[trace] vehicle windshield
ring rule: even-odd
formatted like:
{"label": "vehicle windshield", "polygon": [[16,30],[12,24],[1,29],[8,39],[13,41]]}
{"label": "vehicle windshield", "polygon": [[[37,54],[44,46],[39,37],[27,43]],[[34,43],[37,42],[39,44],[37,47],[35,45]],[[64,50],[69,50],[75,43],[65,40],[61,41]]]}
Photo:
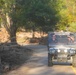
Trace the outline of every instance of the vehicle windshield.
{"label": "vehicle windshield", "polygon": [[49,40],[48,38],[49,43],[53,45],[54,44],[63,44],[67,45],[65,44],[69,45],[72,44],[72,45],[76,44],[76,38],[74,34],[63,34],[65,35],[61,34],[56,34],[58,33],[54,34],[56,33],[51,33],[49,36]]}

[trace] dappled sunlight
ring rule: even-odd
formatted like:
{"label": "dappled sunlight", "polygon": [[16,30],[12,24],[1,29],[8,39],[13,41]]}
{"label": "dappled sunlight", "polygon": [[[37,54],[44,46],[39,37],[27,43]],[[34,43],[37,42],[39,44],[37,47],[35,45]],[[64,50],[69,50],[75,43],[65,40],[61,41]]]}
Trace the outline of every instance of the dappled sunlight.
{"label": "dappled sunlight", "polygon": [[[65,67],[67,66],[61,66],[57,65],[59,66],[48,67],[46,66],[34,67],[30,68],[28,72],[25,74],[30,75],[75,75],[73,72],[72,67],[71,69],[70,66]],[[68,69],[70,68],[70,69],[70,73]],[[64,71],[67,70],[67,72]],[[60,70],[60,68],[61,68],[61,69]]]}
{"label": "dappled sunlight", "polygon": [[[73,45],[71,44],[76,45],[76,41],[74,36],[70,35],[71,36],[64,36],[63,32],[67,33],[66,32],[66,31],[70,32],[76,32],[76,0],[0,0],[0,75],[1,75],[1,72],[4,75],[74,75],[74,73],[71,67],[71,64],[67,62],[71,61],[73,67],[76,66],[76,47],[70,46]],[[49,34],[47,33],[52,32],[56,33],[56,31],[59,32],[59,36],[57,35]],[[50,37],[48,36],[51,35]],[[62,45],[64,46],[59,46]],[[75,35],[76,37],[76,34]],[[62,40],[63,39],[65,40]],[[56,45],[58,46],[55,46]]]}
{"label": "dappled sunlight", "polygon": [[47,35],[46,32],[44,35],[41,31],[41,33],[36,31],[35,33],[34,31],[34,35],[35,35],[33,39],[32,34],[32,32],[17,32],[17,34],[16,35],[18,44],[24,44],[37,43],[41,43],[39,42],[43,43],[45,41],[43,41]]}
{"label": "dappled sunlight", "polygon": [[48,54],[45,54],[48,52],[43,52],[39,53],[33,54],[34,55],[42,57],[44,57]]}
{"label": "dappled sunlight", "polygon": [[48,58],[46,57],[48,57],[47,53],[46,46],[40,45],[41,46],[37,45],[29,45],[29,47],[27,46],[25,47],[30,48],[35,50],[33,51],[35,51],[31,57],[27,62],[22,64],[21,66],[16,69],[11,71],[4,75],[11,75],[9,74],[14,75],[23,75],[21,74],[26,75],[74,75],[74,73],[72,69],[68,64],[66,66],[63,62],[64,65],[60,65],[60,64],[55,65],[52,67],[48,67],[47,63],[48,64],[47,60],[48,62]]}

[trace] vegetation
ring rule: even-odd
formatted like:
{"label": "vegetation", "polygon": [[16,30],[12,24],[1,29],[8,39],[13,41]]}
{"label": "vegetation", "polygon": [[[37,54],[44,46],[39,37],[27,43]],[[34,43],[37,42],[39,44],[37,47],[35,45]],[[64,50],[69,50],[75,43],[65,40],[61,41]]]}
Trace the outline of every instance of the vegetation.
{"label": "vegetation", "polygon": [[[16,34],[18,30],[23,28],[28,31],[32,31],[33,35],[33,39],[34,37],[34,32],[37,31],[42,32],[40,33],[44,32],[47,33],[49,31],[58,31],[62,30],[76,32],[76,0],[0,0],[0,27],[5,27],[7,31],[10,36],[10,38],[9,38],[11,42],[12,43],[6,44],[8,43],[2,44],[0,46],[1,46],[0,49],[4,51],[5,52],[0,53],[4,55],[0,55],[0,65],[2,64],[2,60],[4,64],[6,62],[11,63],[12,66],[15,60],[15,63],[16,61],[17,60],[17,62],[23,59],[24,61],[28,56],[29,55],[28,50],[29,52],[31,51],[26,49],[28,51],[24,52],[26,47],[21,47],[21,51],[19,50],[20,49],[20,45],[15,44],[18,46],[16,48],[12,46],[14,41],[16,43],[17,43],[16,36]],[[47,37],[40,39],[38,37],[38,40],[42,41],[39,43],[45,42]],[[19,59],[15,57],[18,57],[21,56],[21,59]],[[21,53],[22,50],[23,54],[19,55]],[[11,50],[13,51],[8,51],[6,50]],[[32,41],[31,38],[30,41]],[[25,58],[22,57],[24,56]],[[17,48],[19,47],[19,49]],[[15,49],[15,53],[14,51]],[[16,58],[16,59],[13,59],[15,58]],[[0,68],[1,70],[1,66]],[[34,39],[33,40],[34,42]]]}
{"label": "vegetation", "polygon": [[0,21],[1,25],[5,27],[8,32],[9,33],[11,42],[16,42],[16,33],[19,28],[23,28],[23,27],[27,30],[32,30],[33,32],[33,38],[34,36],[34,32],[37,31],[41,31],[46,32],[56,30],[69,30],[75,32],[76,30],[76,25],[75,27],[76,21],[76,1],[74,0],[0,0]]}

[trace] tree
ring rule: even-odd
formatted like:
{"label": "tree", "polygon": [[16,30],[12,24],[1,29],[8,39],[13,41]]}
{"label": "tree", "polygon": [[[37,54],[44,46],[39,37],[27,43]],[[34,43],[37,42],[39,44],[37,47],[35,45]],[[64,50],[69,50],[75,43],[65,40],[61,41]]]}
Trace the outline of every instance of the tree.
{"label": "tree", "polygon": [[[16,33],[18,28],[21,27],[25,27],[25,29],[32,30],[33,32],[33,34],[35,30],[37,30],[45,32],[56,30],[58,29],[59,30],[63,29],[64,31],[68,25],[71,26],[70,24],[72,24],[72,22],[76,22],[75,20],[76,20],[75,16],[76,16],[75,14],[76,12],[75,10],[72,12],[68,12],[71,11],[72,9],[70,11],[71,4],[72,1],[72,4],[74,4],[74,9],[75,9],[75,5],[76,6],[74,2],[76,1],[74,0],[73,1],[69,0],[68,4],[69,2],[69,5],[67,5],[67,2],[68,0],[0,0],[0,12],[2,13],[1,18],[0,20],[4,23],[5,23],[4,25],[8,32],[10,36],[11,42],[16,42]],[[34,34],[33,35],[34,38]]]}
{"label": "tree", "polygon": [[62,8],[60,12],[61,18],[57,25],[57,28],[60,30],[66,30],[67,26],[69,26],[68,30],[71,31],[75,31],[76,27],[75,29],[76,25],[75,27],[76,19],[76,9],[75,11],[76,7],[76,1],[74,0],[64,0],[63,3],[64,1],[64,6]]}
{"label": "tree", "polygon": [[20,0],[9,0],[11,1],[7,0],[2,0],[2,4],[3,3],[1,8],[2,16],[1,18],[3,23],[4,23],[4,26],[8,32],[9,33],[11,42],[16,42],[16,33],[17,29],[21,26],[22,19],[21,21],[22,17],[22,10],[21,12],[23,5],[22,7],[20,3],[19,5]]}
{"label": "tree", "polygon": [[[11,37],[14,33],[16,31],[16,27],[15,26],[13,26],[14,24],[13,24],[14,22],[12,21],[12,17],[11,16],[12,11],[15,11],[13,10],[15,8],[15,0],[10,0],[9,2],[8,0],[1,0],[2,1],[1,13],[2,13],[2,15],[1,18],[3,23],[4,23],[3,25],[4,25],[4,26],[8,32],[10,36]],[[12,39],[10,38],[12,43]],[[16,40],[13,40],[13,41],[16,41]],[[12,29],[14,29],[12,30]],[[14,28],[13,28],[14,27]],[[14,30],[14,31],[13,30]]]}
{"label": "tree", "polygon": [[[31,0],[29,3],[29,7],[26,8],[25,13],[26,11],[26,16],[25,16],[27,20],[28,23],[27,24],[25,27],[28,28],[30,27],[32,30],[36,30],[37,29],[42,31],[47,32],[51,30],[54,30],[52,29],[56,27],[55,26],[59,20],[59,16],[58,13],[59,15],[59,10],[56,9],[59,3],[57,2],[59,1],[51,0]],[[32,23],[34,24],[29,25],[29,23],[33,22]]]}

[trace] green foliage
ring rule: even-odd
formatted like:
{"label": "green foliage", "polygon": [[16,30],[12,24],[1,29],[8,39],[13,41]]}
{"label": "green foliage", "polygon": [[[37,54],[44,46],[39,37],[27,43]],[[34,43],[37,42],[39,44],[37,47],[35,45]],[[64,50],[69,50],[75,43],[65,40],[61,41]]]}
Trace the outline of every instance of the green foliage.
{"label": "green foliage", "polygon": [[66,27],[69,26],[70,27],[69,31],[74,31],[75,33],[76,29],[73,27],[75,27],[76,19],[76,9],[75,11],[76,7],[76,1],[74,0],[64,0],[65,2],[65,9],[64,6],[60,12],[61,18],[58,24],[57,23],[57,27],[60,31],[60,29],[66,30]]}
{"label": "green foliage", "polygon": [[74,23],[75,22],[71,23],[69,28],[68,29],[69,31],[76,32],[76,22]]}
{"label": "green foliage", "polygon": [[[28,29],[30,25],[32,28],[33,24],[29,25],[28,24],[32,22],[34,23],[34,25],[35,29],[39,29],[46,32],[46,31],[51,30],[53,30],[53,27],[54,29],[56,24],[59,20],[59,10],[56,9],[56,7],[57,7],[59,3],[57,1],[51,0],[31,0],[29,3],[29,7],[27,7],[25,11],[24,11],[27,22],[27,25],[25,25],[26,29],[28,26]],[[47,30],[46,28],[47,26]]]}
{"label": "green foliage", "polygon": [[[72,24],[76,23],[76,1],[74,0],[0,0],[0,7],[1,13],[0,15],[3,22],[5,23],[10,31],[16,28],[16,29],[20,27],[25,27],[25,29],[30,30],[35,30],[33,31],[37,30],[46,32],[56,30],[66,30],[67,25],[68,26],[71,28],[68,30],[72,30],[75,25]],[[11,25],[8,27],[7,22],[6,16],[7,14],[11,21],[10,22]]]}

